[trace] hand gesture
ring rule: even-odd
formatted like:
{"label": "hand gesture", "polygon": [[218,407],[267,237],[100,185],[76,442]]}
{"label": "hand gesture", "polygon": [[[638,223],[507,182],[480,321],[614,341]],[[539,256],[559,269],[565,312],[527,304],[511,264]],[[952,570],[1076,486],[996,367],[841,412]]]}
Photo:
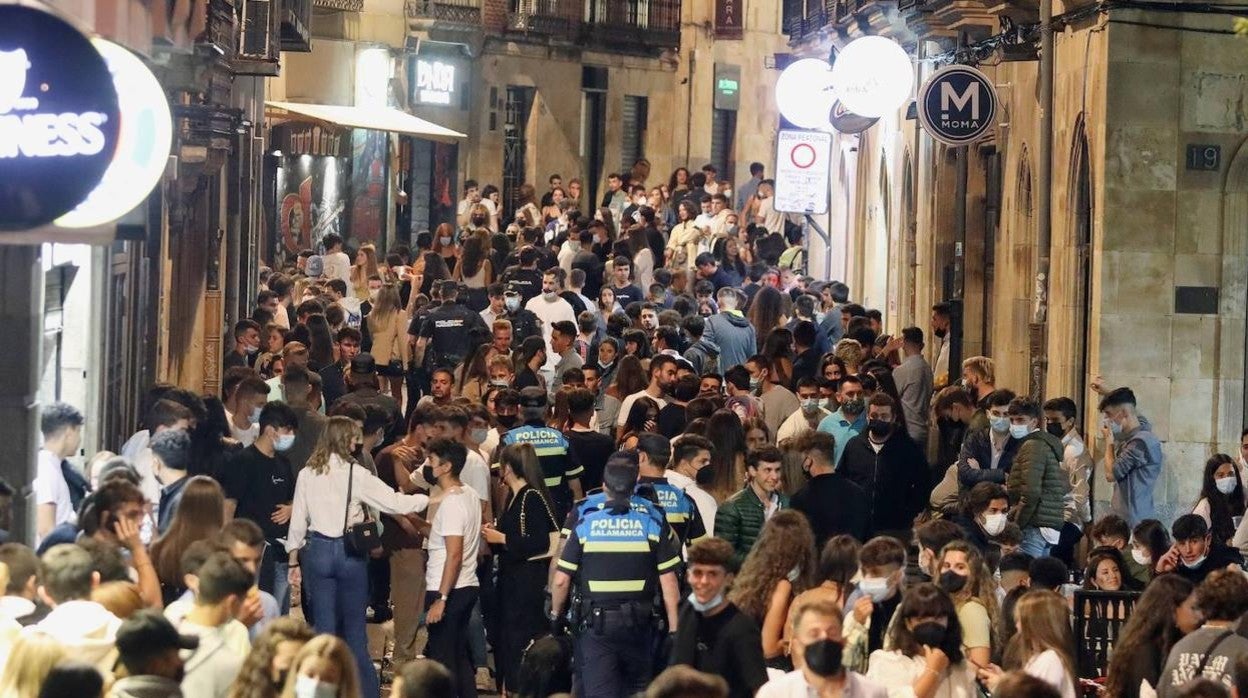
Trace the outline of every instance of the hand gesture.
{"label": "hand gesture", "polygon": [[263,611],[261,603],[261,598],[257,588],[253,587],[248,593],[243,602],[236,617],[241,622],[249,628],[253,626],[261,620],[263,616]]}
{"label": "hand gesture", "polygon": [[1180,558],[1179,552],[1177,546],[1172,546],[1156,563],[1156,572],[1159,574],[1170,572],[1177,568]]}
{"label": "hand gesture", "polygon": [[445,612],[445,601],[439,598],[430,606],[426,614],[426,623],[430,625],[438,623],[443,620]]}
{"label": "hand gesture", "polygon": [[980,681],[988,688],[990,692],[993,692],[1003,675],[1002,669],[998,666],[994,664],[989,665],[978,669],[977,676]]}
{"label": "hand gesture", "polygon": [[1090,384],[1089,388],[1099,395],[1104,396],[1111,392],[1105,384],[1105,380],[1101,375],[1097,375],[1093,379]]}
{"label": "hand gesture", "polygon": [[926,667],[937,674],[941,674],[950,666],[950,661],[948,657],[941,649],[923,645],[922,648],[923,655],[926,662]]}
{"label": "hand gesture", "polygon": [[490,545],[501,545],[505,544],[506,535],[494,528],[492,524],[487,524],[482,529],[482,536]]}
{"label": "hand gesture", "polygon": [[118,518],[115,523],[114,530],[121,544],[133,554],[138,549],[142,547],[142,543],[140,534],[141,530],[141,526],[125,518]]}
{"label": "hand gesture", "polygon": [[968,458],[967,463],[968,467],[980,471],[981,467],[977,460],[973,458]]}
{"label": "hand gesture", "polygon": [[870,618],[873,612],[873,602],[871,597],[865,595],[856,601],[853,610],[853,615],[856,621],[861,625],[865,625]]}
{"label": "hand gesture", "polygon": [[280,504],[282,505],[277,505],[270,518],[273,523],[280,525],[286,525],[291,519],[292,504]]}

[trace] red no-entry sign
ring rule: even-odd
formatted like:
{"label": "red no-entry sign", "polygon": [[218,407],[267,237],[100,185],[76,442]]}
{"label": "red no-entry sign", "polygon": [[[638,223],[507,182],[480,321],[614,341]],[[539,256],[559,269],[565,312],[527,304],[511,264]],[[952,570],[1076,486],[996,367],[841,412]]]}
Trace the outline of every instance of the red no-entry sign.
{"label": "red no-entry sign", "polygon": [[814,148],[808,143],[799,143],[790,150],[790,160],[793,165],[801,169],[807,169],[813,165],[817,158],[817,154]]}

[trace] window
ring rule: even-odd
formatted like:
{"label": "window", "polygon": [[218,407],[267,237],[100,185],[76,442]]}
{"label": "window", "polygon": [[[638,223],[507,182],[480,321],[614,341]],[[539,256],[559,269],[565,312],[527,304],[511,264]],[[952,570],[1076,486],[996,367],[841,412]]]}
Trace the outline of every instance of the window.
{"label": "window", "polygon": [[735,151],[736,111],[715,108],[713,112],[712,125],[711,162],[717,168],[721,178],[731,180],[734,171],[733,162]]}
{"label": "window", "polygon": [[645,156],[644,149],[648,118],[648,97],[642,96],[625,95],[623,107],[621,153],[621,171],[629,171],[636,162]]}

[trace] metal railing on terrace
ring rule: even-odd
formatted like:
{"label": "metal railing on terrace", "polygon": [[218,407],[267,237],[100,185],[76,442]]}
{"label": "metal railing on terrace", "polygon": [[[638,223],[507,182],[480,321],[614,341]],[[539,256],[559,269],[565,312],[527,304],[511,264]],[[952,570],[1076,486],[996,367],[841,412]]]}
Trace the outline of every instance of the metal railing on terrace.
{"label": "metal railing on terrace", "polygon": [[405,4],[406,14],[409,19],[423,19],[464,24],[479,24],[481,20],[481,8],[482,0],[407,0]]}

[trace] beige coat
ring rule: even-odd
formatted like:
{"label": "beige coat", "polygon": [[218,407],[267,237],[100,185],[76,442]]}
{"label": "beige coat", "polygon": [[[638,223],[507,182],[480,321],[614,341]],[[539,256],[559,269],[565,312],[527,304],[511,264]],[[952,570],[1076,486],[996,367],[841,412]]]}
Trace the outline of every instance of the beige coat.
{"label": "beige coat", "polygon": [[402,312],[394,312],[384,323],[377,318],[371,316],[367,319],[372,338],[372,354],[378,366],[383,366],[389,363],[393,359],[399,359],[405,366],[410,359],[410,349],[406,332],[407,326],[407,315]]}

